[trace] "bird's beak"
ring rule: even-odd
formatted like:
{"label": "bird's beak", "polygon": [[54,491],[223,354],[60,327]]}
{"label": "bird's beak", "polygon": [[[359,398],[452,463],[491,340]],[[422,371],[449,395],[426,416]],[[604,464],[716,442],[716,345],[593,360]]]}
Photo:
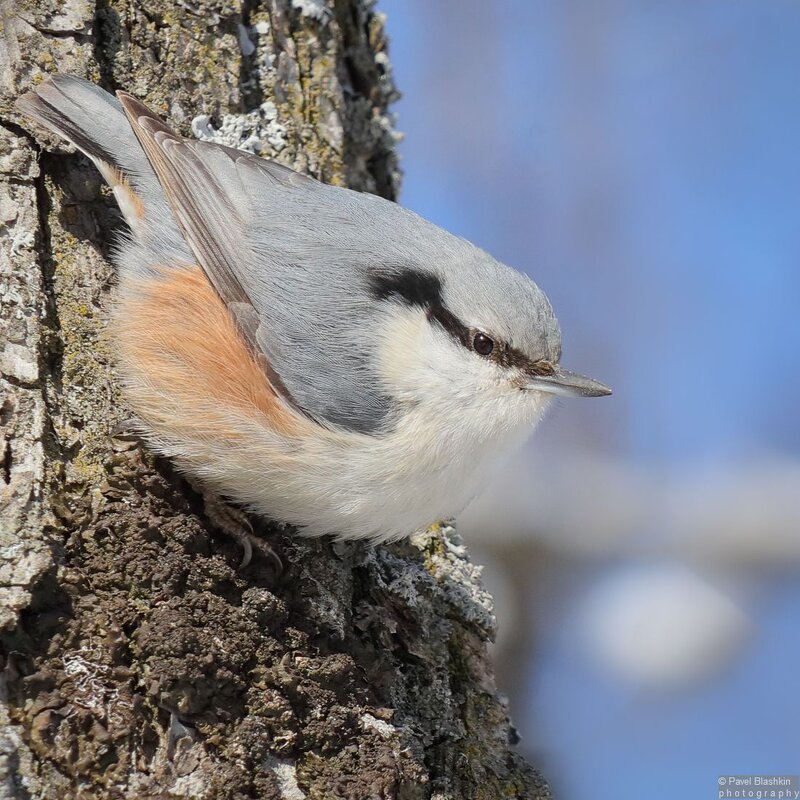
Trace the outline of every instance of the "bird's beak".
{"label": "bird's beak", "polygon": [[613,390],[599,382],[571,371],[557,367],[552,375],[532,377],[524,388],[562,396],[577,397],[595,397],[611,395]]}

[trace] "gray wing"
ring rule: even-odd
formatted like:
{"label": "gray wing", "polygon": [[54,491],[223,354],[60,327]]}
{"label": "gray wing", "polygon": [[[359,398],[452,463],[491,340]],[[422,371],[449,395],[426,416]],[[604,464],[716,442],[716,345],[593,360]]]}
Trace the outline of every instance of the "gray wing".
{"label": "gray wing", "polygon": [[275,163],[222,146],[182,139],[136,100],[120,92],[120,100],[169,201],[176,220],[198,261],[238,322],[250,344],[265,358],[274,385],[288,400],[318,422],[367,433],[380,429],[390,416],[393,407],[376,368],[376,352],[388,304],[378,302],[370,292],[371,277],[380,272],[403,269],[418,253],[407,246],[420,241],[420,224],[439,231],[391,202],[323,184]]}

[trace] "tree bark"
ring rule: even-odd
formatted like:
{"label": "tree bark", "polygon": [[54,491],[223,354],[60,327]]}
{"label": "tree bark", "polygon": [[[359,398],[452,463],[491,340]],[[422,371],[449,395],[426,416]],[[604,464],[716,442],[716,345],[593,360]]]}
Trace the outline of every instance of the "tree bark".
{"label": "tree bark", "polygon": [[114,379],[106,322],[115,277],[108,260],[115,232],[125,229],[109,192],[86,159],[14,114],[13,98],[58,70],[89,77],[110,90],[125,88],[165,115],[180,131],[252,150],[329,181],[395,198],[399,182],[389,104],[395,96],[381,17],[367,0],[186,0],[0,0],[0,301],[2,305],[0,439],[0,639],[4,669],[0,700],[0,798],[267,798],[327,800],[334,798],[548,798],[545,782],[511,750],[512,729],[495,687],[487,647],[495,628],[491,602],[456,533],[448,527],[384,548],[301,540],[282,527],[254,521],[285,566],[282,572],[262,557],[240,572],[240,550],[204,519],[201,500],[172,468],[114,430],[127,413]]}

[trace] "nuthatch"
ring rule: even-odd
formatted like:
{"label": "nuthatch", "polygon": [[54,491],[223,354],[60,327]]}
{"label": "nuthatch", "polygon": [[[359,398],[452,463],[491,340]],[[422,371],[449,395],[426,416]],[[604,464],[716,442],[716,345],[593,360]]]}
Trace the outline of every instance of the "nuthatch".
{"label": "nuthatch", "polygon": [[326,185],[279,164],[222,145],[183,139],[130,94],[111,95],[83,79],[59,74],[17,101],[21,111],[71,142],[92,160],[112,189],[131,232],[117,247],[118,299],[112,322],[120,375],[145,441],[206,487],[256,513],[296,525],[301,534],[389,541],[456,515],[479,490],[487,464],[526,439],[554,395],[600,396],[611,393],[603,384],[560,368],[561,332],[546,296],[530,279],[398,205],[375,196]]}

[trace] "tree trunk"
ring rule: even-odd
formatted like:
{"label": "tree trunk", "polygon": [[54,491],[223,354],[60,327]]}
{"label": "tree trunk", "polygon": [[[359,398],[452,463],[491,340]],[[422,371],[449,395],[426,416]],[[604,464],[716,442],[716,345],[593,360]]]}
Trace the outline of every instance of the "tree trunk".
{"label": "tree trunk", "polygon": [[495,624],[490,600],[455,531],[445,528],[390,547],[300,540],[282,528],[255,521],[285,568],[259,557],[239,571],[240,550],[204,519],[201,500],[171,467],[114,431],[127,412],[113,377],[106,323],[114,275],[107,258],[116,232],[125,229],[109,192],[87,160],[15,115],[12,99],[56,70],[87,76],[110,90],[125,87],[184,132],[249,149],[330,181],[395,198],[398,176],[389,103],[395,97],[381,17],[367,0],[186,0],[0,0],[0,302],[3,306],[0,345],[0,490],[2,494],[0,569],[0,641],[5,669],[0,702],[0,798],[280,798],[284,800],[348,798],[546,798],[543,780],[510,749],[513,732],[496,691],[487,649]]}

